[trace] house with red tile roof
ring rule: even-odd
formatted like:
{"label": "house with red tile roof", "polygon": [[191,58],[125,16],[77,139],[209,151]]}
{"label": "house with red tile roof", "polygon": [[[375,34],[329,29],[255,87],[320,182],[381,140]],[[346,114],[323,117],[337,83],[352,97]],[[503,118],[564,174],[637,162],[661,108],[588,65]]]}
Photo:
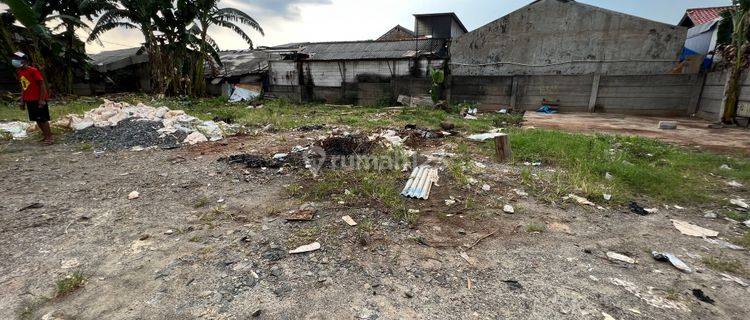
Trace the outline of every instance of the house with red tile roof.
{"label": "house with red tile roof", "polygon": [[722,7],[718,7],[696,8],[688,9],[678,25],[681,26],[691,28],[695,26],[704,24],[712,22],[717,20],[721,18],[721,13],[732,8],[732,6],[724,6]]}

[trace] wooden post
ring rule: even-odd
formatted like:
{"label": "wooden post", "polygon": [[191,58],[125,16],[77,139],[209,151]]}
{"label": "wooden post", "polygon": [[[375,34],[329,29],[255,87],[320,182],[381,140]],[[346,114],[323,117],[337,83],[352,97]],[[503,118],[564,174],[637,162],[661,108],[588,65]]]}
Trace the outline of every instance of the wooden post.
{"label": "wooden post", "polygon": [[503,134],[503,135],[495,137],[495,143],[496,157],[498,162],[505,162],[511,159],[512,152],[508,134]]}
{"label": "wooden post", "polygon": [[589,103],[588,108],[588,112],[593,112],[595,111],[596,103],[598,96],[599,87],[601,75],[597,74],[596,73],[593,77],[590,100]]}

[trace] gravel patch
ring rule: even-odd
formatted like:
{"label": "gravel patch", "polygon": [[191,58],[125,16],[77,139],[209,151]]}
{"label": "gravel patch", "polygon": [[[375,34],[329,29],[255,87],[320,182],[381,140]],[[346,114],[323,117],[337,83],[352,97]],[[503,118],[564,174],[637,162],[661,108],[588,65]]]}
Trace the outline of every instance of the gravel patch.
{"label": "gravel patch", "polygon": [[96,149],[113,150],[118,150],[129,149],[138,146],[145,148],[152,147],[158,147],[164,149],[171,149],[180,147],[181,143],[188,134],[181,132],[177,132],[173,134],[165,134],[157,131],[163,127],[162,122],[145,121],[133,119],[127,119],[120,122],[117,126],[111,127],[92,127],[72,133],[68,139],[73,142],[80,143],[91,143]]}

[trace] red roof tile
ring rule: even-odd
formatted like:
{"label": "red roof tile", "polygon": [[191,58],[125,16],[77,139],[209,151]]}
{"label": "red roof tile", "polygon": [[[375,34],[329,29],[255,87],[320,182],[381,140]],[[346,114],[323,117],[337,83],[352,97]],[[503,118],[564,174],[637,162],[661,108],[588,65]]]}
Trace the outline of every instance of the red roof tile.
{"label": "red roof tile", "polygon": [[686,13],[691,20],[695,25],[698,25],[706,23],[711,22],[720,17],[720,14],[728,9],[733,8],[730,6],[726,6],[724,7],[696,8],[692,9],[688,9]]}

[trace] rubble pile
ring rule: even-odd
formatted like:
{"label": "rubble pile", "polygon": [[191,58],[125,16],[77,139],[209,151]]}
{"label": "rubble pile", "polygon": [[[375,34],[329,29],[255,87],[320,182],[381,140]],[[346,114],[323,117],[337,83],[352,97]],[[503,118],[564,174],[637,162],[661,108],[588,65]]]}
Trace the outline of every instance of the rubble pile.
{"label": "rubble pile", "polygon": [[329,155],[342,156],[357,154],[366,154],[370,152],[375,145],[375,143],[366,136],[362,135],[345,135],[343,136],[333,136],[318,142],[319,146]]}
{"label": "rubble pile", "polygon": [[90,142],[98,147],[102,147],[112,150],[137,147],[147,148],[152,147],[173,148],[183,144],[194,144],[209,141],[216,141],[237,133],[240,127],[236,125],[231,125],[224,122],[204,121],[189,115],[181,110],[171,110],[165,107],[154,108],[140,103],[134,106],[123,102],[119,103],[105,100],[104,104],[87,112],[81,117],[77,115],[68,115],[55,123],[76,131],[71,137],[72,141],[83,142]]}

